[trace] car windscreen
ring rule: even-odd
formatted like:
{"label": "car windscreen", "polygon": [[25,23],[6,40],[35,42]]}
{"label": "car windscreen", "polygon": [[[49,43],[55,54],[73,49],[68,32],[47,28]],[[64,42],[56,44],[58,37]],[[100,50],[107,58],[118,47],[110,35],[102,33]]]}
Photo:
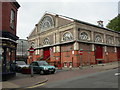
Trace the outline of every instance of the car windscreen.
{"label": "car windscreen", "polygon": [[40,65],[38,66],[46,66],[50,65],[46,62],[42,61],[37,63]]}
{"label": "car windscreen", "polygon": [[19,65],[25,65],[27,64],[23,61],[17,61],[15,62]]}

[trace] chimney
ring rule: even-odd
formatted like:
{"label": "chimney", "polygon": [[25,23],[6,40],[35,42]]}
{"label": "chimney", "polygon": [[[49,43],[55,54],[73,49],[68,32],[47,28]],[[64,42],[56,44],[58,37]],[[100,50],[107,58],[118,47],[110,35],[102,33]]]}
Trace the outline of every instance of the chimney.
{"label": "chimney", "polygon": [[55,16],[56,20],[55,18],[56,22],[55,20],[55,26],[58,27],[58,21],[59,15],[57,13]]}
{"label": "chimney", "polygon": [[98,26],[103,27],[103,21],[99,20],[98,22],[97,20]]}

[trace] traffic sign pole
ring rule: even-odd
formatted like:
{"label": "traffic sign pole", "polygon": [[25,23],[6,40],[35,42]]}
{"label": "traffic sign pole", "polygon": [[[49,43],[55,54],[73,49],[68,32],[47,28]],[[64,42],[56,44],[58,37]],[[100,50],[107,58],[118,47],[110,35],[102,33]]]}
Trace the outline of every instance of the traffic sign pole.
{"label": "traffic sign pole", "polygon": [[90,52],[88,52],[88,61],[90,67]]}
{"label": "traffic sign pole", "polygon": [[[30,50],[29,48],[29,53],[32,54],[34,53],[34,48],[31,46]],[[31,77],[35,76],[34,75],[33,70],[33,66],[32,63],[30,69],[31,67]],[[31,61],[33,61],[33,57],[32,55]]]}
{"label": "traffic sign pole", "polygon": [[80,60],[80,67],[82,70],[82,59],[83,51],[81,50],[79,50]]}
{"label": "traffic sign pole", "polygon": [[82,55],[80,55],[80,67],[82,70]]}

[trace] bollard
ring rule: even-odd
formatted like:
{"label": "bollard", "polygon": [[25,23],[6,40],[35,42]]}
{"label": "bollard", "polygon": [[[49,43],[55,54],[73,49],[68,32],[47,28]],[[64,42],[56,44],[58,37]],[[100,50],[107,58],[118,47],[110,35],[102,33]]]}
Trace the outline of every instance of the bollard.
{"label": "bollard", "polygon": [[33,77],[33,66],[31,64],[31,77]]}
{"label": "bollard", "polygon": [[82,66],[79,66],[79,69],[82,69]]}
{"label": "bollard", "polygon": [[69,66],[69,69],[72,70],[72,66]]}

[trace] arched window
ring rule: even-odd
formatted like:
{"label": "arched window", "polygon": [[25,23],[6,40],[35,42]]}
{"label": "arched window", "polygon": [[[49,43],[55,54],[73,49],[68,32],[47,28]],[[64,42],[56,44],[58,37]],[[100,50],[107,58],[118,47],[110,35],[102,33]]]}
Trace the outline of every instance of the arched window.
{"label": "arched window", "polygon": [[79,38],[82,40],[88,40],[89,38],[87,33],[86,32],[82,32],[82,34],[81,32]]}
{"label": "arched window", "polygon": [[31,46],[34,47],[35,47],[35,43],[33,42],[31,42]]}
{"label": "arched window", "polygon": [[108,37],[107,42],[109,44],[113,44],[113,38],[112,37]]}
{"label": "arched window", "polygon": [[43,42],[44,45],[49,45],[50,43],[50,42],[49,38],[45,38]]}
{"label": "arched window", "polygon": [[100,35],[96,35],[95,38],[95,42],[102,42],[102,37]]}
{"label": "arched window", "polygon": [[71,33],[69,32],[65,32],[67,33],[63,34],[63,39],[61,40],[65,41],[69,41],[73,39],[73,37]]}
{"label": "arched window", "polygon": [[53,27],[54,27],[54,22],[52,17],[47,15],[47,16],[44,17],[41,22],[40,26],[40,30],[43,31],[50,29]]}

